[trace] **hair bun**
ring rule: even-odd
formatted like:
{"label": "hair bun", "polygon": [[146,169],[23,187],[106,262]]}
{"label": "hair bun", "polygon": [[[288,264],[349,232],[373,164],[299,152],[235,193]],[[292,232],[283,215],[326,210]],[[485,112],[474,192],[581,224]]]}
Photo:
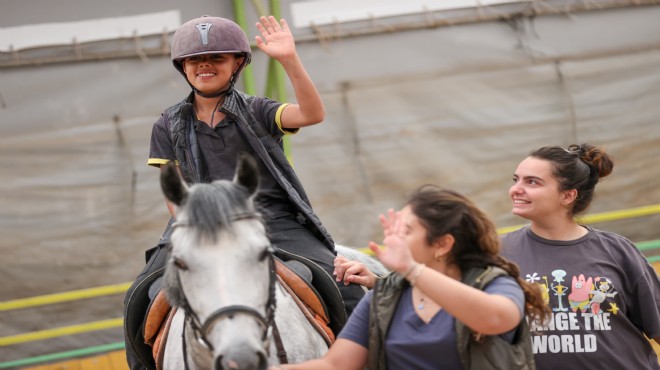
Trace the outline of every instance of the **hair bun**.
{"label": "hair bun", "polygon": [[599,179],[607,176],[612,173],[614,164],[611,156],[605,152],[605,150],[587,143],[584,143],[579,145],[575,144],[569,146],[567,150],[570,152],[578,154],[581,160],[583,161],[595,170]]}

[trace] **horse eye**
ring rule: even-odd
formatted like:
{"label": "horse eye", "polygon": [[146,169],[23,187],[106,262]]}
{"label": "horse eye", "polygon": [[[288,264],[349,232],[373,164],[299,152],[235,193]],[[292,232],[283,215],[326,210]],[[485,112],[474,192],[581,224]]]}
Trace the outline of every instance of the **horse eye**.
{"label": "horse eye", "polygon": [[174,257],[172,262],[178,269],[183,270],[188,270],[188,266],[187,265],[184,261],[178,258]]}
{"label": "horse eye", "polygon": [[263,261],[270,256],[271,252],[270,249],[265,249],[264,252],[263,250],[259,256],[259,260],[260,262]]}

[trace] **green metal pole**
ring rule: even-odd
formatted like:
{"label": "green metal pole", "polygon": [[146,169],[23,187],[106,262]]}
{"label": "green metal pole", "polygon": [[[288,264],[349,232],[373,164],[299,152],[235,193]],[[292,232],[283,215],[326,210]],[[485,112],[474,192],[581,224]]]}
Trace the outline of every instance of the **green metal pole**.
{"label": "green metal pole", "polygon": [[[284,73],[282,66],[274,61],[271,61],[271,71],[274,76],[274,82],[276,90],[276,94],[279,100],[283,102],[287,100],[287,95],[285,82]],[[272,14],[277,20],[281,19],[281,6],[279,0],[270,0],[270,7]]]}
{"label": "green metal pole", "polygon": [[262,0],[251,0],[252,5],[253,3],[253,8],[254,8],[256,12],[258,17],[268,15],[268,14],[261,1]]}
{"label": "green metal pole", "polygon": [[[278,101],[283,102],[287,101],[286,83],[285,81],[283,69],[281,65],[273,60],[271,60],[269,64],[269,74],[272,74],[273,78],[272,80],[269,77],[269,84],[271,80],[274,86],[270,85],[271,93],[273,88]],[[279,0],[270,0],[269,2],[271,13],[277,20],[282,19],[281,4]],[[291,151],[291,146],[288,137],[285,136],[283,140],[283,146],[284,154],[293,166],[293,159]]]}
{"label": "green metal pole", "polygon": [[21,367],[29,365],[58,360],[73,358],[112,351],[126,348],[124,342],[116,342],[118,343],[113,343],[80,349],[44,355],[0,363],[0,369],[16,367]]}
{"label": "green metal pole", "polygon": [[640,250],[649,250],[656,249],[660,248],[660,240],[651,240],[653,241],[648,241],[636,243],[637,248]]}
{"label": "green metal pole", "polygon": [[[240,0],[233,0],[234,14],[236,23],[243,29],[246,34],[248,34],[247,22],[246,17],[245,7],[244,1]],[[252,95],[256,94],[256,85],[252,67],[253,66],[249,65],[243,70],[242,74],[244,87],[246,93]]]}

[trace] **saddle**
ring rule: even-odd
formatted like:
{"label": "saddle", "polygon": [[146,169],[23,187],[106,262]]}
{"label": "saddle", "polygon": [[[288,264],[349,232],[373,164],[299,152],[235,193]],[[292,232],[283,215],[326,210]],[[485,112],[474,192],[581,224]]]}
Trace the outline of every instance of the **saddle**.
{"label": "saddle", "polygon": [[151,370],[156,369],[156,365],[152,353],[152,348],[145,344],[143,328],[146,316],[145,313],[149,311],[157,297],[153,292],[159,290],[160,284],[165,268],[165,261],[167,254],[163,250],[155,254],[156,261],[153,261],[152,266],[162,266],[147,271],[144,276],[138,276],[135,284],[129,291],[126,296],[124,313],[124,327],[126,346],[130,346],[133,350],[133,352],[145,368]]}
{"label": "saddle", "polygon": [[[276,255],[275,266],[277,278],[284,289],[292,296],[307,319],[326,342],[329,346],[335,341],[335,335],[346,322],[346,313],[340,293],[332,277],[315,263],[303,257],[297,256],[284,251],[278,251]],[[172,308],[167,300],[163,291],[159,291],[155,298],[148,307],[142,330],[144,337],[144,343],[151,348],[151,364],[158,370],[162,369],[162,361],[167,336],[172,319],[176,311],[176,307]],[[288,258],[286,263],[280,257]],[[325,290],[325,295],[319,292]]]}
{"label": "saddle", "polygon": [[173,318],[177,310],[177,307],[171,307],[166,298],[164,291],[160,290],[148,309],[143,328],[144,338],[144,343],[148,345],[152,348],[152,356],[155,362],[156,369],[162,369],[163,357],[169,330]]}
{"label": "saddle", "polygon": [[346,323],[347,319],[347,314],[343,300],[334,278],[316,263],[306,258],[286,251],[278,248],[274,255],[281,260],[288,264],[292,261],[297,261],[311,270],[312,278],[311,284],[307,281],[305,281],[319,298],[321,302],[325,304],[330,322],[328,325],[333,333],[338,334]]}

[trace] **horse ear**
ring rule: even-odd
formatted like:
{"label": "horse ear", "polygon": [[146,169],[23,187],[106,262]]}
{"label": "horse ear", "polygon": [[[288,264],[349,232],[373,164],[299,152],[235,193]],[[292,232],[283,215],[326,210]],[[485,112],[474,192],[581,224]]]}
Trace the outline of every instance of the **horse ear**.
{"label": "horse ear", "polygon": [[160,177],[161,187],[166,199],[177,206],[180,206],[187,196],[188,192],[187,186],[180,175],[177,167],[173,161],[170,161],[162,168]]}
{"label": "horse ear", "polygon": [[259,184],[259,174],[257,162],[252,156],[246,153],[243,153],[239,156],[237,169],[234,178],[234,182],[247,188],[249,194],[252,195],[257,191]]}

